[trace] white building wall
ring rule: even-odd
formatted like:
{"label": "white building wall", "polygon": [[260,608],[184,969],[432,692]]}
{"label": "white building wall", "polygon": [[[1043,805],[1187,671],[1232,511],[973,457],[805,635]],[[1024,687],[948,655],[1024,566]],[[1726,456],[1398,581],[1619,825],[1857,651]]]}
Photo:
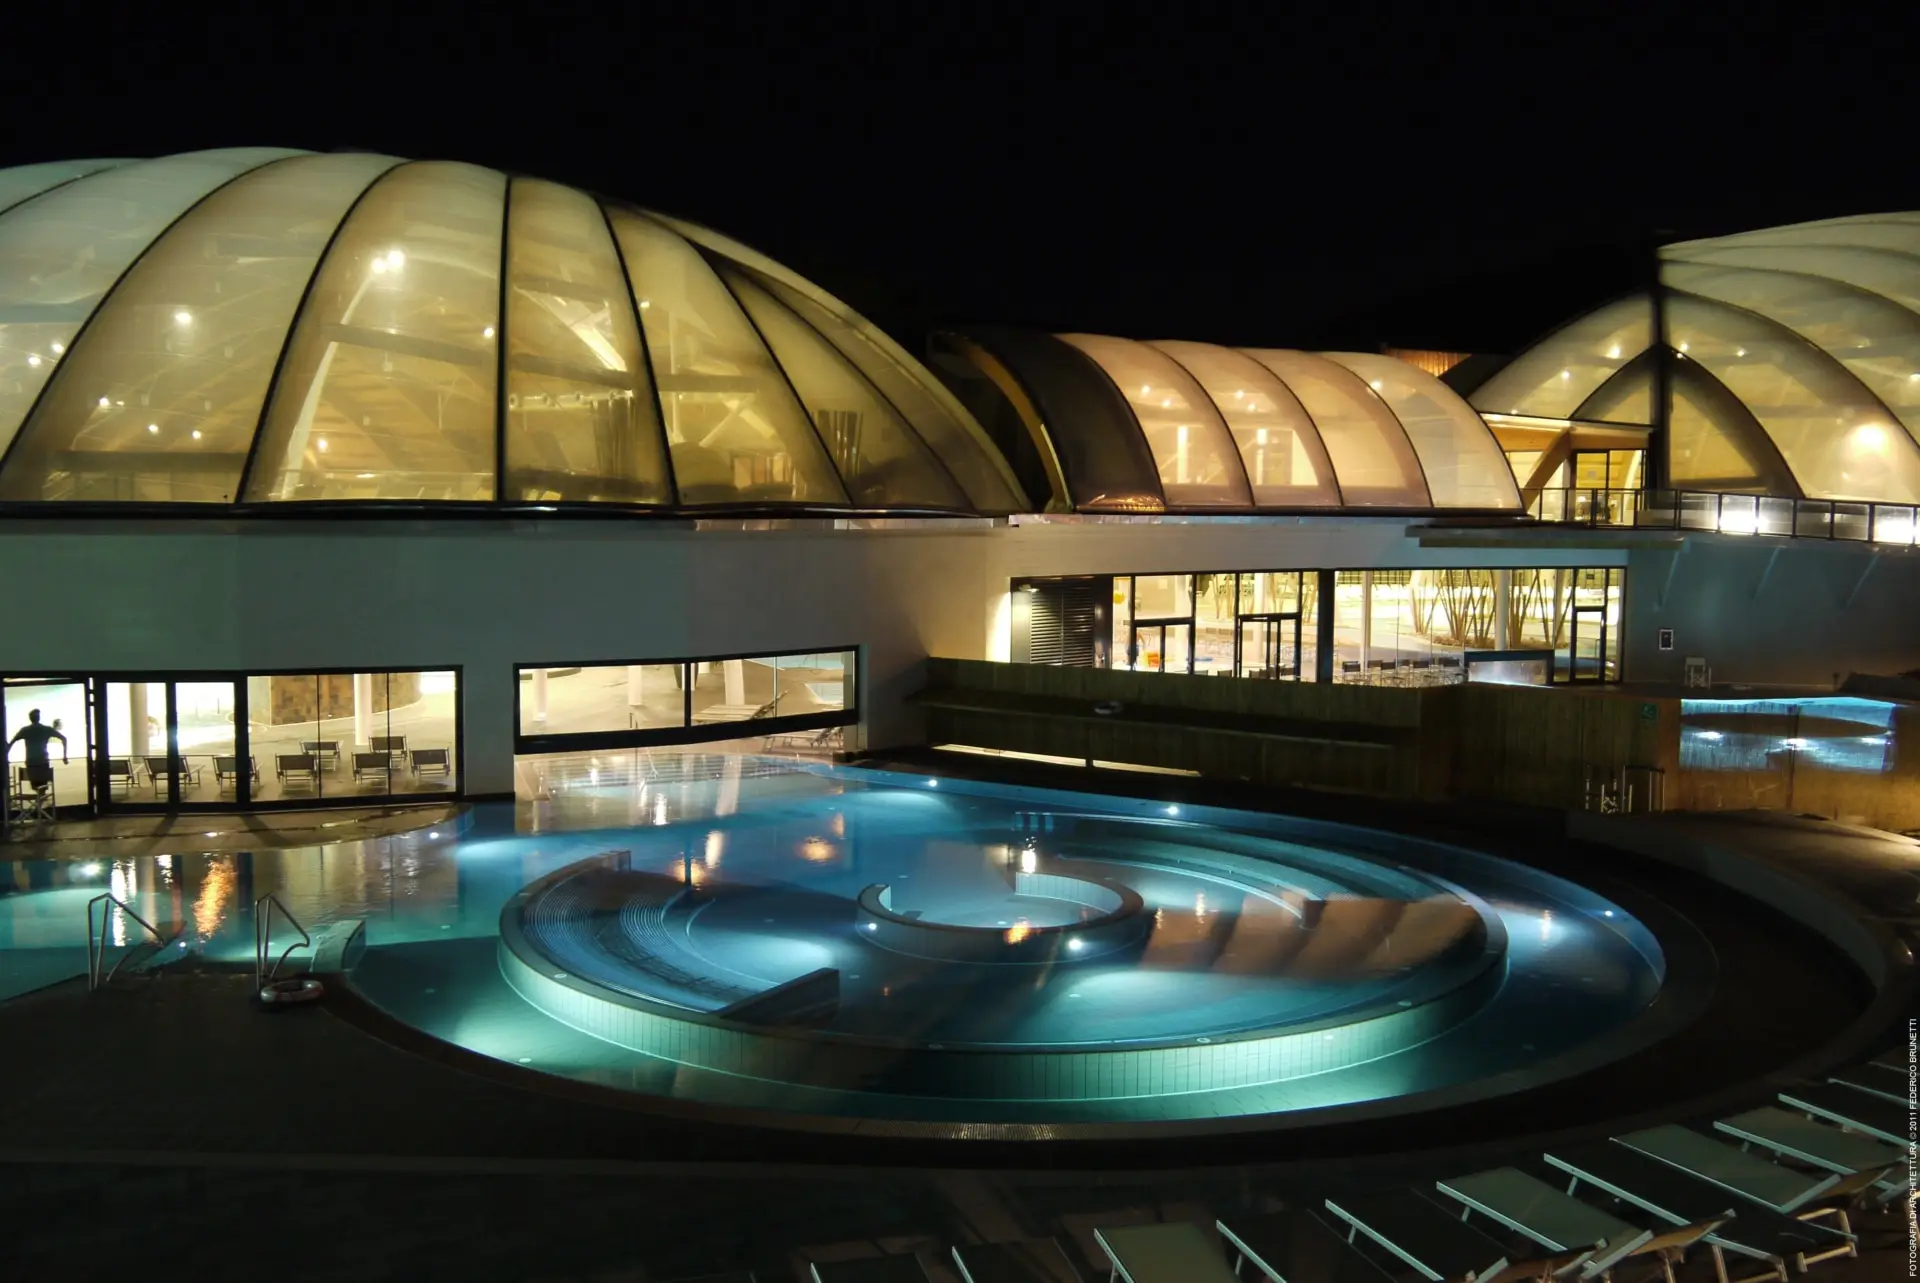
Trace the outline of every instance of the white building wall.
{"label": "white building wall", "polygon": [[1251,523],[1036,523],[994,528],[696,530],[624,521],[0,522],[0,673],[365,670],[461,666],[466,788],[477,794],[511,791],[514,667],[862,646],[862,701],[870,746],[913,740],[919,727],[904,698],[919,686],[925,656],[1004,657],[1008,647],[1007,583],[1021,576],[1308,568],[1623,565],[1624,552],[1420,548],[1403,519],[1307,519]]}

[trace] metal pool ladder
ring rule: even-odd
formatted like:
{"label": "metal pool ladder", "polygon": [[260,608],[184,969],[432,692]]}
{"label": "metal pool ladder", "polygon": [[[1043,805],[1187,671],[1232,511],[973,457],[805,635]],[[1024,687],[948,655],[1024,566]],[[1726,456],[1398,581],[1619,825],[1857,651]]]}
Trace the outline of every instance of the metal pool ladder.
{"label": "metal pool ladder", "polygon": [[[305,947],[311,948],[312,940],[308,933],[275,894],[269,893],[256,900],[254,908],[255,954],[255,985],[256,991],[273,981],[279,968],[296,948]],[[268,965],[273,917],[276,912],[298,934],[299,939],[287,947],[278,958]]]}
{"label": "metal pool ladder", "polygon": [[[88,930],[88,972],[89,992],[96,991],[111,981],[119,968],[136,949],[129,949],[102,976],[107,928],[116,908],[137,923],[149,934],[157,948],[164,948],[173,938],[163,936],[161,932],[124,901],[107,892],[90,899],[87,906]],[[110,906],[101,916],[96,928],[95,911],[104,901]]]}

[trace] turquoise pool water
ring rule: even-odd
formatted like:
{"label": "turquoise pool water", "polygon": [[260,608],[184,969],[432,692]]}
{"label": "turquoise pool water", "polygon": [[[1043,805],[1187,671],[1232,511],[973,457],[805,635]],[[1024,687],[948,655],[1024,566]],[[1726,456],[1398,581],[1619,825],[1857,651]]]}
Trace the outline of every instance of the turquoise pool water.
{"label": "turquoise pool water", "polygon": [[[553,797],[517,820],[511,806],[479,806],[457,828],[253,855],[172,855],[86,866],[14,862],[1,875],[0,993],[84,971],[85,900],[109,890],[179,935],[171,956],[250,960],[255,900],[272,892],[306,925],[363,920],[367,947],[349,980],[371,1002],[431,1035],[509,1064],[691,1105],[745,1109],[804,1124],[1070,1125],[1243,1118],[1337,1105],[1389,1106],[1499,1089],[1630,1050],[1632,1025],[1660,989],[1663,962],[1652,936],[1623,909],[1573,884],[1491,856],[1395,836],[1276,817],[693,753],[578,761],[552,776]],[[887,912],[862,915],[862,892],[888,887]],[[113,942],[134,943],[138,929],[116,921]]]}

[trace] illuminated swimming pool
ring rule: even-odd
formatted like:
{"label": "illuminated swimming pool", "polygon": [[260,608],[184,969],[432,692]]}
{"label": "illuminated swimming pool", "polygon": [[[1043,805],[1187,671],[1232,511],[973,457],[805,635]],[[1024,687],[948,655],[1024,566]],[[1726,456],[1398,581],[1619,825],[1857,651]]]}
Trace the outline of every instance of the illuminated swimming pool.
{"label": "illuminated swimming pool", "polygon": [[[251,903],[270,889],[307,923],[363,918],[367,945],[349,983],[388,1014],[435,1037],[509,1064],[689,1105],[739,1108],[803,1126],[1028,1126],[1233,1120],[1331,1106],[1399,1107],[1520,1086],[1633,1051],[1632,1027],[1660,989],[1664,962],[1651,934],[1621,908],[1567,881],[1479,853],[1385,834],[1261,815],[689,754],[627,772],[599,765],[560,775],[533,822],[566,829],[520,835],[509,807],[477,807],[466,829],[248,857],[195,856],[102,869],[95,881],[187,926],[186,951],[238,961],[251,953]],[[19,963],[30,927],[29,896],[0,898],[0,969]]]}

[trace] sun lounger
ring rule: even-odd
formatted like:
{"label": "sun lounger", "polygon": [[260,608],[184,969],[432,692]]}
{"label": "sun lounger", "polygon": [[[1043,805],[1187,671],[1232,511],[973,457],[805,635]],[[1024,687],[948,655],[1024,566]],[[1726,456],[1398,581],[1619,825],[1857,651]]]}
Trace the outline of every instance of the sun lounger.
{"label": "sun lounger", "polygon": [[1778,1099],[1791,1108],[1879,1138],[1891,1144],[1903,1146],[1908,1143],[1908,1114],[1905,1106],[1847,1086],[1829,1083],[1800,1086],[1778,1092]]}
{"label": "sun lounger", "polygon": [[[1609,1141],[1552,1151],[1543,1156],[1547,1165],[1569,1175],[1569,1194],[1586,1186],[1646,1211],[1677,1227],[1719,1223],[1702,1237],[1714,1253],[1717,1277],[1736,1283],[1754,1283],[1766,1279],[1787,1280],[1789,1265],[1803,1271],[1807,1264],[1831,1256],[1853,1254],[1853,1238],[1835,1230],[1796,1219],[1739,1198],[1680,1169],[1617,1142]],[[1729,1253],[1767,1263],[1767,1272],[1731,1277],[1724,1258]]]}
{"label": "sun lounger", "polygon": [[1652,1231],[1630,1224],[1510,1166],[1436,1182],[1439,1191],[1474,1213],[1485,1217],[1547,1249],[1551,1260],[1548,1272],[1556,1274],[1584,1264],[1587,1273],[1603,1272],[1642,1249],[1654,1236]]}
{"label": "sun lounger", "polygon": [[356,784],[367,781],[382,783],[388,782],[392,763],[391,754],[385,751],[371,752],[355,751],[352,756],[353,770],[353,779]]}
{"label": "sun lounger", "polygon": [[1330,1197],[1325,1201],[1328,1211],[1350,1226],[1349,1243],[1360,1233],[1434,1283],[1482,1283],[1499,1275],[1510,1263],[1504,1247],[1435,1202],[1409,1190],[1353,1196]]}
{"label": "sun lounger", "polygon": [[1909,1096],[1908,1080],[1904,1070],[1896,1071],[1884,1066],[1869,1065],[1828,1074],[1828,1081],[1887,1099],[1903,1107],[1908,1104]]}
{"label": "sun lounger", "polygon": [[1094,1238],[1111,1262],[1110,1283],[1234,1283],[1235,1277],[1225,1264],[1221,1250],[1198,1225],[1187,1221],[1171,1221],[1109,1228],[1094,1228]]}
{"label": "sun lounger", "polygon": [[1243,1281],[1249,1279],[1249,1268],[1274,1283],[1392,1283],[1392,1276],[1359,1252],[1340,1235],[1312,1213],[1298,1208],[1274,1213],[1220,1219],[1215,1225],[1228,1247],[1239,1255],[1234,1271]]}
{"label": "sun lounger", "polygon": [[450,751],[444,747],[415,749],[409,752],[412,773],[417,777],[424,773],[435,773],[446,775],[451,773]]}
{"label": "sun lounger", "polygon": [[1792,1214],[1824,1197],[1841,1178],[1832,1173],[1812,1174],[1796,1171],[1679,1125],[1666,1125],[1616,1137],[1616,1141],[1777,1211]]}
{"label": "sun lounger", "polygon": [[1051,1238],[989,1244],[954,1246],[952,1256],[963,1283],[1082,1283],[1080,1276],[1058,1244]]}
{"label": "sun lounger", "polygon": [[1872,1171],[1882,1173],[1905,1164],[1901,1151],[1879,1140],[1770,1105],[1716,1122],[1714,1127],[1749,1147],[1757,1146],[1791,1160],[1846,1176]]}
{"label": "sun lounger", "polygon": [[810,1266],[812,1283],[928,1283],[928,1274],[914,1255],[901,1254],[834,1262],[812,1262]]}

